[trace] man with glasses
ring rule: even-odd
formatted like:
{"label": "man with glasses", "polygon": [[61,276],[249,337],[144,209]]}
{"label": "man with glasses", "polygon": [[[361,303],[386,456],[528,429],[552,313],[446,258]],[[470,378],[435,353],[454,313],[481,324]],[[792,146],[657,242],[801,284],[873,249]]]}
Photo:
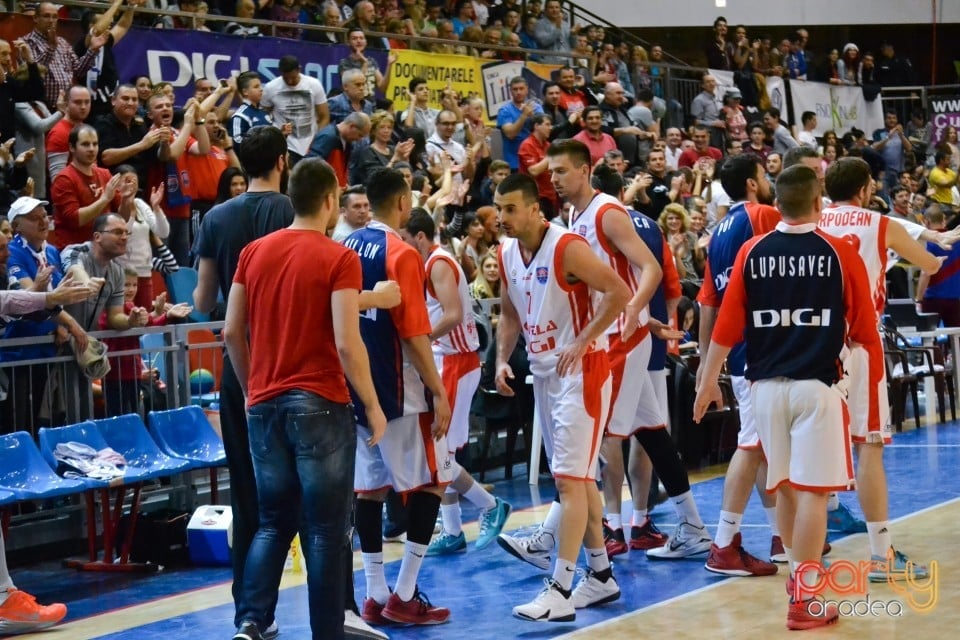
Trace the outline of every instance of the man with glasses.
{"label": "man with glasses", "polygon": [[426,140],[426,152],[430,162],[430,171],[438,170],[435,176],[439,178],[442,174],[442,159],[444,154],[448,155],[451,159],[455,168],[454,187],[458,187],[464,179],[473,179],[475,167],[472,155],[468,155],[464,146],[452,139],[458,120],[456,114],[449,110],[441,110],[437,116],[436,121],[436,131]]}

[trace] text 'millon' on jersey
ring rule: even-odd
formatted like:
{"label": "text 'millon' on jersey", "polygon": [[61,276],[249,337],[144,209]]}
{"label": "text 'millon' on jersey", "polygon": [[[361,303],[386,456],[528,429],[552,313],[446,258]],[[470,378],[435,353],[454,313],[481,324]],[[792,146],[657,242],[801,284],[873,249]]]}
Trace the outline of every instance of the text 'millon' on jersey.
{"label": "text 'millon' on jersey", "polygon": [[[775,208],[757,203],[742,201],[731,206],[726,215],[716,226],[710,241],[703,283],[697,299],[700,304],[719,308],[724,297],[735,260],[740,249],[752,238],[772,231],[781,220],[781,216]],[[732,376],[742,376],[744,368],[744,349],[742,344],[736,344],[728,356],[727,361],[729,371]]]}
{"label": "text 'millon' on jersey", "polygon": [[792,379],[817,379],[828,385],[835,384],[843,374],[841,359],[848,338],[865,346],[873,363],[883,362],[866,272],[853,246],[816,229],[815,224],[791,225],[780,223],[774,232],[752,239],[738,252],[712,337],[719,345],[732,346],[743,338],[746,344],[746,379],[759,380],[781,377]]}
{"label": "text 'millon' on jersey", "polygon": [[[594,308],[591,289],[583,282],[568,283],[565,277],[562,258],[564,247],[571,242],[584,242],[583,238],[556,225],[544,222],[546,229],[539,248],[528,263],[523,259],[519,242],[513,238],[508,238],[500,245],[498,257],[506,292],[520,319],[527,348],[531,373],[539,378],[555,375],[560,351],[573,342],[594,316]],[[602,336],[591,345],[587,352],[607,349],[606,337]]]}

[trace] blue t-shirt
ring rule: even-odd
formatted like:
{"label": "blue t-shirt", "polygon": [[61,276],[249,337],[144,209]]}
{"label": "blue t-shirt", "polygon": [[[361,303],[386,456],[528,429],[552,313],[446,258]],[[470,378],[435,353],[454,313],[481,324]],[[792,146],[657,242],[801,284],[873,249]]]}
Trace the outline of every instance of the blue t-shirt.
{"label": "blue t-shirt", "polygon": [[[7,264],[7,275],[12,282],[25,278],[35,280],[42,262],[54,268],[49,287],[53,289],[58,285],[64,276],[61,265],[61,257],[59,251],[52,245],[45,243],[41,252],[35,252],[19,234],[9,244],[9,258]],[[7,325],[3,334],[3,339],[44,336],[52,333],[58,325],[53,321],[36,322],[28,320],[16,320]],[[0,350],[0,360],[9,361],[48,357],[55,355],[56,350],[53,344],[52,345],[28,346]]]}
{"label": "blue t-shirt", "polygon": [[931,276],[928,286],[924,293],[924,299],[960,299],[960,244],[954,244],[951,250],[945,250],[934,243],[928,242],[926,247],[929,252],[936,256],[948,256],[946,260],[937,273]]}
{"label": "blue t-shirt", "polygon": [[[514,139],[509,139],[505,133],[502,137],[503,160],[507,162],[513,171],[519,170],[519,162],[518,153],[521,143],[532,133],[534,116],[544,114],[542,107],[538,104],[531,115],[527,117],[522,128]],[[497,126],[502,132],[504,125],[513,123],[520,119],[522,111],[522,106],[519,107],[512,101],[500,107],[497,116]]]}

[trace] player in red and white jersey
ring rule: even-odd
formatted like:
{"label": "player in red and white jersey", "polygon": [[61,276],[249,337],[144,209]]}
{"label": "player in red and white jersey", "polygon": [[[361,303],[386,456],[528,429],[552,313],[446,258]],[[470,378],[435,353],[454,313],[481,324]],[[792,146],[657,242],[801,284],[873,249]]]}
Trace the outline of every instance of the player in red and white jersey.
{"label": "player in red and white jersey", "polygon": [[[845,361],[848,383],[848,401],[851,424],[851,436],[857,451],[857,493],[865,517],[874,568],[871,572],[871,580],[886,581],[888,576],[903,579],[906,575],[906,555],[893,550],[888,519],[888,490],[883,464],[883,445],[891,440],[885,371],[879,371],[878,384],[870,384],[869,365],[863,348],[853,348]],[[857,249],[866,266],[877,316],[877,326],[885,304],[885,276],[888,248],[927,273],[936,273],[942,262],[910,236],[904,227],[875,212],[862,208],[872,195],[873,183],[869,165],[860,158],[842,158],[830,166],[825,177],[826,191],[833,203],[823,210],[818,227],[827,233],[849,240]],[[926,577],[926,567],[913,565],[913,575],[919,579]],[[888,557],[894,558],[888,565]]]}
{"label": "player in red and white jersey", "polygon": [[[551,581],[532,602],[513,608],[514,615],[525,620],[568,621],[576,619],[575,608],[612,602],[621,596],[602,542],[602,504],[595,477],[603,428],[607,421],[611,388],[605,330],[615,321],[630,298],[630,291],[615,271],[600,261],[583,239],[543,220],[539,207],[537,183],[527,175],[514,174],[500,183],[494,197],[503,230],[509,237],[500,247],[502,311],[498,327],[496,385],[500,394],[514,395],[508,381],[515,378],[508,361],[522,329],[526,341],[535,400],[539,408],[544,442],[563,506],[558,534],[559,551]],[[580,543],[584,544],[588,570],[574,591],[572,586]]]}
{"label": "player in red and white jersey", "polygon": [[484,549],[500,534],[511,510],[510,504],[489,494],[455,459],[455,453],[467,443],[469,432],[469,415],[471,403],[480,381],[479,337],[472,313],[472,302],[465,274],[451,255],[435,243],[436,227],[432,218],[424,209],[413,210],[400,235],[425,259],[425,284],[427,309],[432,329],[431,336],[434,358],[451,405],[452,415],[446,438],[451,463],[453,480],[444,493],[440,507],[443,525],[442,533],[433,540],[427,550],[428,556],[466,552],[466,538],[463,532],[459,496],[463,495],[480,509],[480,532],[475,545],[477,549]]}

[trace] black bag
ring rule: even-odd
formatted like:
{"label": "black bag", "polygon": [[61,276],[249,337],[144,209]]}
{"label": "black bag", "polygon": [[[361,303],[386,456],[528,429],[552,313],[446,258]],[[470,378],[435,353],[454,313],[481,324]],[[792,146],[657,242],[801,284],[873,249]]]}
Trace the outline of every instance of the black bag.
{"label": "black bag", "polygon": [[[187,528],[191,515],[190,513],[173,509],[164,509],[139,515],[133,539],[130,558],[131,562],[156,564],[165,566],[190,564],[187,542]],[[117,555],[125,538],[131,515],[127,514],[122,517],[118,528]]]}

